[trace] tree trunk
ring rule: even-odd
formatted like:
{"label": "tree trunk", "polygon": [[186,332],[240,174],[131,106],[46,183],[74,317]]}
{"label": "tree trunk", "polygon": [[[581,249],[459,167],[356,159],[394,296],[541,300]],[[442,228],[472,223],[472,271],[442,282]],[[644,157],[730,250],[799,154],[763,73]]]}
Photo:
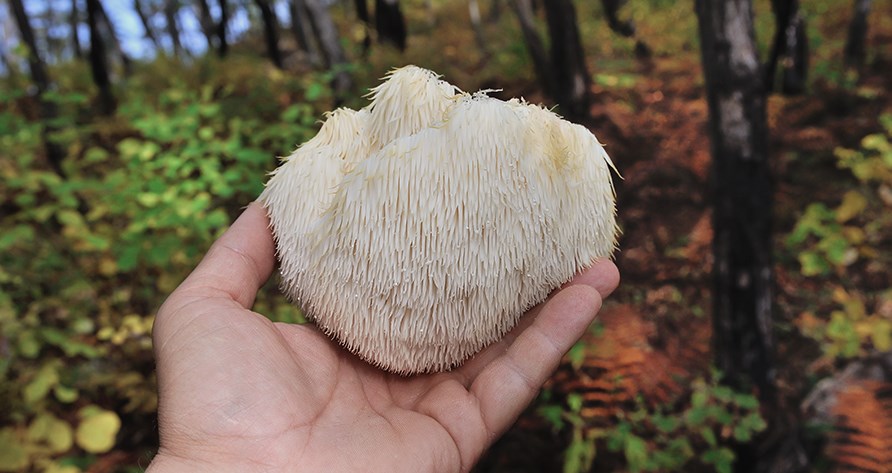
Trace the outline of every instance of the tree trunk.
{"label": "tree trunk", "polygon": [[98,26],[100,5],[98,0],[87,0],[87,15],[90,34],[90,47],[89,56],[93,80],[99,90],[100,108],[101,113],[105,115],[110,115],[114,113],[116,106],[115,99],[111,90],[111,83],[109,77],[108,68],[104,44]]}
{"label": "tree trunk", "polygon": [[337,29],[326,7],[318,0],[304,0],[310,19],[311,26],[313,30],[327,66],[336,71],[332,82],[332,86],[336,101],[342,100],[345,94],[352,86],[352,80],[344,67],[347,63],[346,55],[341,47]]}
{"label": "tree trunk", "polygon": [[267,0],[254,0],[259,9],[264,26],[265,39],[269,56],[274,65],[280,70],[284,68],[282,56],[278,43],[278,24],[276,16]]}
{"label": "tree trunk", "polygon": [[71,0],[69,16],[69,25],[71,32],[72,45],[74,56],[79,59],[83,57],[83,50],[80,42],[78,33],[79,21],[79,13],[77,0]]}
{"label": "tree trunk", "polygon": [[307,36],[304,20],[306,10],[299,4],[297,0],[291,0],[289,3],[289,11],[291,19],[290,25],[292,34],[299,49],[305,53],[310,54],[312,49]]}
{"label": "tree trunk", "polygon": [[860,69],[864,64],[866,57],[866,52],[865,43],[868,26],[867,22],[871,4],[871,0],[855,0],[855,7],[853,17],[850,23],[847,39],[844,50],[844,60],[846,67]]}
{"label": "tree trunk", "polygon": [[397,47],[400,51],[404,51],[406,47],[407,33],[406,23],[399,4],[399,0],[375,0],[375,24],[379,43],[390,43]]}
{"label": "tree trunk", "polygon": [[177,19],[177,14],[179,9],[177,0],[166,0],[164,6],[164,13],[166,21],[166,27],[169,38],[170,37],[173,49],[173,55],[176,57],[181,57],[183,52],[181,44]]}
{"label": "tree trunk", "polygon": [[148,37],[156,49],[160,50],[160,44],[156,35],[153,29],[148,20],[148,17],[143,9],[142,4],[140,0],[134,0],[134,8],[141,23],[145,31],[145,36]]}
{"label": "tree trunk", "polygon": [[487,15],[487,21],[491,23],[496,23],[501,16],[502,8],[502,0],[492,0],[490,9]]}
{"label": "tree trunk", "polygon": [[229,16],[228,5],[228,0],[219,0],[220,10],[220,20],[216,27],[216,35],[218,39],[218,55],[221,59],[226,56],[228,52],[228,43],[226,34]]}
{"label": "tree trunk", "polygon": [[214,42],[215,38],[214,29],[214,23],[207,0],[198,0],[200,26],[207,43],[208,50],[214,49]]}
{"label": "tree trunk", "polygon": [[115,52],[121,60],[126,76],[129,75],[132,69],[132,62],[123,49],[119,40],[114,26],[101,3],[97,2],[96,4],[98,9],[98,18],[105,26],[108,38],[111,42]]}
{"label": "tree trunk", "polygon": [[510,0],[510,5],[518,19],[524,43],[529,54],[533,62],[536,75],[542,88],[549,96],[554,97],[555,83],[555,79],[551,65],[547,53],[535,26],[535,19],[530,0]]}
{"label": "tree trunk", "polygon": [[562,112],[569,118],[579,119],[588,116],[589,112],[591,78],[588,72],[585,60],[585,55],[580,40],[575,10],[571,0],[549,0],[544,4],[549,34],[551,41],[551,63],[554,73],[555,87],[553,96],[560,106]]}
{"label": "tree trunk", "polygon": [[798,0],[772,0],[772,9],[775,17],[776,31],[769,58],[766,67],[766,90],[769,94],[774,90],[776,78],[776,71],[778,62],[782,63],[782,93],[791,95],[804,92],[806,85],[808,62],[808,46],[805,28],[805,21],[800,12]]}
{"label": "tree trunk", "polygon": [[64,172],[61,166],[64,156],[64,152],[61,147],[50,139],[50,135],[56,130],[52,123],[59,114],[55,103],[45,100],[44,94],[50,89],[51,85],[45,64],[37,47],[33,30],[23,4],[21,0],[11,0],[10,5],[22,40],[29,50],[28,60],[31,77],[37,89],[37,98],[40,118],[45,125],[42,131],[42,136],[46,153],[47,162],[51,169],[57,174],[64,177]]}
{"label": "tree trunk", "polygon": [[477,0],[469,0],[468,3],[469,15],[476,42],[478,47],[486,58],[489,54],[488,47],[483,27],[479,4]]}
{"label": "tree trunk", "polygon": [[369,31],[371,27],[371,19],[368,8],[367,1],[365,0],[354,0],[354,4],[358,18],[362,23],[365,29],[362,44],[363,57],[367,55],[371,46],[371,37]]}
{"label": "tree trunk", "polygon": [[[769,165],[764,82],[755,42],[751,0],[697,0],[696,4],[709,112],[709,127],[712,154],[714,251],[713,344],[715,363],[725,376],[724,380],[737,389],[757,391],[769,424],[777,422],[773,413],[776,400],[772,311],[772,241],[771,237],[772,185]],[[738,451],[736,471],[756,471],[757,453],[743,445]]]}

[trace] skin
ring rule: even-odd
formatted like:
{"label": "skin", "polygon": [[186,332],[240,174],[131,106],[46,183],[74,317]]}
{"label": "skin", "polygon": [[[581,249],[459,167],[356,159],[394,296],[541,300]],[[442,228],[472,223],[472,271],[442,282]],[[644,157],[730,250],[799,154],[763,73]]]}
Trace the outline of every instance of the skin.
{"label": "skin", "polygon": [[194,272],[172,293],[157,314],[153,333],[159,386],[160,449],[147,470],[152,473],[172,471],[196,472],[207,471],[386,471],[390,472],[469,471],[483,453],[515,420],[536,395],[568,349],[583,335],[606,297],[619,283],[618,269],[609,261],[599,262],[554,293],[543,303],[529,311],[506,337],[451,372],[411,377],[394,376],[372,367],[339,347],[313,326],[275,323],[250,310],[259,287],[271,276],[275,263],[274,243],[264,210],[255,202],[212,247]]}

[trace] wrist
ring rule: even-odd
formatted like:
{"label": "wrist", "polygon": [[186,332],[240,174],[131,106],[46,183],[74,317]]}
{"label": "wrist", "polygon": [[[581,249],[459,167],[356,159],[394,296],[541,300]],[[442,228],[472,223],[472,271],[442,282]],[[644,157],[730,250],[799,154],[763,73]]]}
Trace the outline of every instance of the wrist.
{"label": "wrist", "polygon": [[145,473],[188,473],[219,472],[223,473],[228,472],[242,472],[251,471],[255,468],[238,461],[225,461],[221,458],[216,461],[211,461],[200,458],[188,458],[171,454],[161,449],[153,458]]}

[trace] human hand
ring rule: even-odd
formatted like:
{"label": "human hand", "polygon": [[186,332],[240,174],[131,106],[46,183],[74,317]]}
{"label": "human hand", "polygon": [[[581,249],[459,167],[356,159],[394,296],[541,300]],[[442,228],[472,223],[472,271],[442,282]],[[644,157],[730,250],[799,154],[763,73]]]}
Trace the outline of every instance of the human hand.
{"label": "human hand", "polygon": [[160,449],[148,469],[152,473],[171,471],[344,471],[389,472],[468,471],[492,442],[504,432],[536,395],[567,350],[584,334],[606,296],[617,286],[620,277],[614,264],[604,260],[581,274],[529,312],[511,332],[452,372],[403,377],[383,372],[344,350],[312,325],[277,324],[250,310],[259,287],[269,278],[275,264],[275,250],[265,211],[255,202],[212,247],[194,272],[172,293],[157,314],[153,333],[159,388]]}

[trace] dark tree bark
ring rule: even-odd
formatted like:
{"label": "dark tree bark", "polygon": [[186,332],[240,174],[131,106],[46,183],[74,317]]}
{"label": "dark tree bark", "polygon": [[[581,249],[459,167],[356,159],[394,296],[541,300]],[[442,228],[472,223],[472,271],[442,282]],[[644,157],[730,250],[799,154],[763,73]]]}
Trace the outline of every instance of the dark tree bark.
{"label": "dark tree bark", "polygon": [[771,4],[775,19],[776,28],[775,35],[766,69],[766,90],[769,94],[774,90],[777,72],[777,63],[782,64],[782,93],[790,95],[801,93],[805,91],[808,67],[808,40],[805,28],[805,21],[800,12],[798,0],[772,0]]}
{"label": "dark tree bark", "polygon": [[482,52],[485,57],[489,57],[489,52],[487,43],[484,32],[479,4],[477,0],[469,0],[468,3],[469,15],[476,42],[478,47]]}
{"label": "dark tree bark", "polygon": [[129,75],[132,69],[132,62],[131,60],[124,51],[122,47],[113,23],[110,19],[101,2],[97,2],[98,12],[98,18],[105,27],[106,34],[109,41],[110,41],[115,52],[120,59],[124,68],[125,74]]}
{"label": "dark tree bark", "polygon": [[[636,30],[634,24],[631,20],[620,20],[618,11],[626,2],[626,0],[603,0],[601,1],[608,24],[611,30],[624,37],[631,38],[635,38]],[[649,57],[651,54],[650,48],[640,39],[636,39],[635,52],[638,57]]]}
{"label": "dark tree bark", "polygon": [[867,22],[871,4],[871,0],[855,0],[855,4],[854,13],[849,27],[846,44],[844,50],[844,60],[846,67],[860,69],[863,65],[866,58],[866,53],[865,42],[867,34],[868,24]]}
{"label": "dark tree bark", "polygon": [[399,0],[375,0],[375,24],[379,43],[390,43],[397,47],[400,51],[404,51],[406,47],[407,33],[407,29],[404,17],[400,8]]}
{"label": "dark tree bark", "polygon": [[216,26],[216,34],[218,41],[218,54],[221,59],[226,56],[228,52],[228,43],[226,35],[229,17],[228,0],[219,0],[220,12],[220,20]]}
{"label": "dark tree bark", "polygon": [[215,32],[214,23],[207,0],[198,0],[199,20],[202,32],[207,42],[208,51],[209,50],[215,49]]}
{"label": "dark tree bark", "polygon": [[346,93],[352,86],[352,79],[344,68],[347,63],[346,56],[340,44],[338,31],[326,7],[318,0],[303,0],[305,4],[313,31],[320,48],[327,67],[335,71],[332,86],[336,101],[340,102]]}
{"label": "dark tree bark", "polygon": [[487,15],[487,21],[491,23],[497,22],[501,16],[502,8],[502,0],[492,0],[490,9]]}
{"label": "dark tree bark", "polygon": [[267,0],[254,0],[259,9],[264,26],[265,40],[269,56],[274,65],[279,69],[284,69],[282,55],[278,43],[278,22],[276,16]]}
{"label": "dark tree bark", "polygon": [[362,48],[363,56],[367,55],[371,47],[371,37],[369,33],[371,26],[371,19],[368,8],[367,0],[354,0],[354,4],[358,18],[362,23],[365,29],[365,33],[362,42]]}
{"label": "dark tree bark", "polygon": [[533,63],[536,74],[541,86],[549,96],[554,97],[555,83],[555,79],[548,55],[535,26],[535,18],[530,0],[510,0],[510,5],[518,19],[524,43]]}
{"label": "dark tree bark", "polygon": [[50,89],[50,82],[45,63],[36,44],[36,39],[24,6],[21,0],[11,0],[11,5],[13,14],[23,42],[29,49],[28,59],[31,76],[37,88],[39,95]]}
{"label": "dark tree bark", "polygon": [[87,16],[90,35],[90,47],[89,56],[93,80],[99,90],[100,108],[101,113],[105,115],[109,115],[113,114],[116,108],[116,102],[112,92],[111,87],[105,50],[104,42],[100,33],[98,24],[99,20],[99,10],[101,7],[98,0],[87,0]]}
{"label": "dark tree bark", "polygon": [[154,31],[143,8],[141,0],[134,0],[134,9],[145,31],[145,34],[150,40],[156,49],[160,50],[161,48],[157,36]]}
{"label": "dark tree bark", "polygon": [[560,106],[562,113],[569,118],[578,119],[589,115],[591,77],[586,66],[584,51],[581,44],[577,23],[575,8],[571,0],[549,0],[544,4],[549,34],[551,41],[551,63],[554,73],[555,87],[553,96]]}
{"label": "dark tree bark", "polygon": [[[726,375],[724,381],[737,389],[756,390],[769,423],[775,423],[774,408],[776,400],[772,311],[773,297],[771,218],[773,188],[768,159],[768,137],[765,106],[766,94],[755,41],[751,0],[696,0],[708,105],[712,160],[714,242],[713,347],[716,366]],[[736,471],[755,471],[759,455],[750,448],[741,445],[737,458]]]}
{"label": "dark tree bark", "polygon": [[22,0],[10,0],[10,4],[16,24],[19,30],[22,40],[29,50],[28,59],[30,74],[37,90],[37,97],[40,119],[46,124],[42,131],[42,136],[46,153],[47,162],[56,174],[64,177],[64,172],[61,165],[64,156],[64,152],[61,147],[50,139],[50,135],[54,132],[56,128],[51,124],[58,115],[57,105],[45,99],[44,94],[51,89],[51,83],[45,64],[37,47],[34,33],[25,9]]}
{"label": "dark tree bark", "polygon": [[291,0],[289,3],[289,11],[291,19],[290,27],[295,40],[300,50],[310,54],[312,50],[308,38],[304,21],[306,14],[306,10],[298,0]]}
{"label": "dark tree bark", "polygon": [[71,0],[69,16],[69,25],[71,32],[71,36],[73,53],[76,58],[83,58],[83,51],[78,34],[79,20],[79,12],[77,0]]}
{"label": "dark tree bark", "polygon": [[164,12],[166,23],[166,27],[169,38],[170,37],[173,49],[173,56],[181,58],[183,51],[180,39],[179,29],[177,19],[177,15],[179,8],[177,0],[166,0],[164,6]]}

